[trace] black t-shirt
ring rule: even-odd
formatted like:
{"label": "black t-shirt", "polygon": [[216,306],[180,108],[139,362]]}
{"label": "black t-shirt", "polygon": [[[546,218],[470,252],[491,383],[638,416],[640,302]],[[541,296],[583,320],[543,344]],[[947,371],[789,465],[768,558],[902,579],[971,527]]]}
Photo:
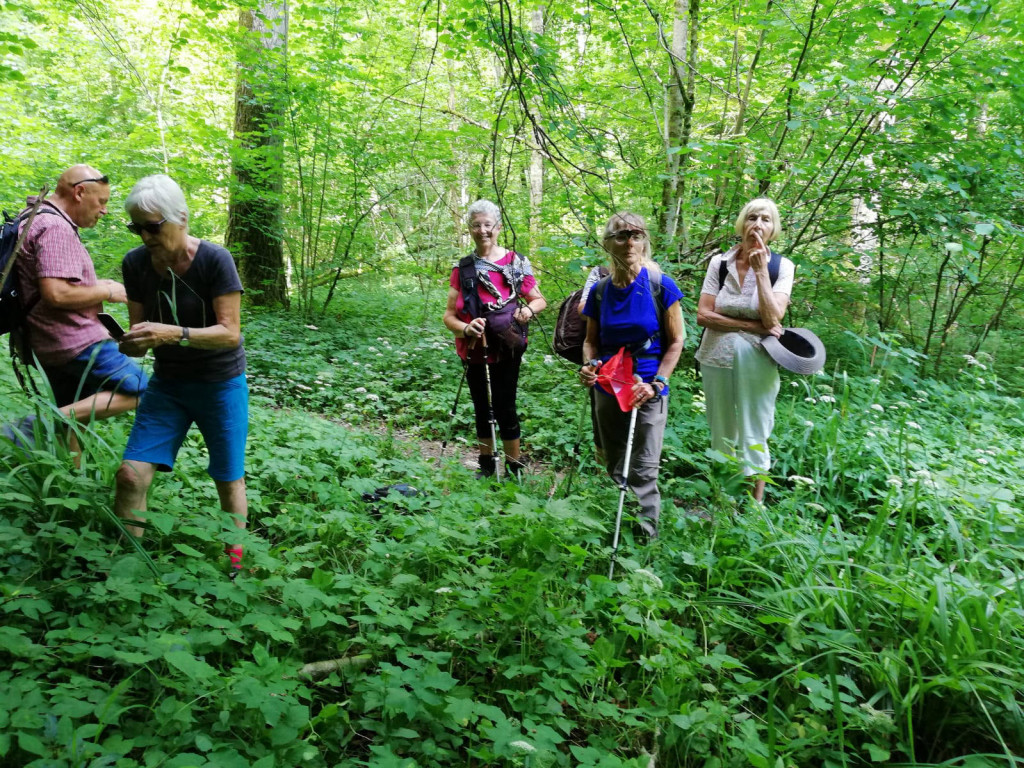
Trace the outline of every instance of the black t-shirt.
{"label": "black t-shirt", "polygon": [[[214,298],[230,293],[242,291],[242,285],[230,253],[221,246],[202,240],[191,265],[184,275],[178,276],[169,269],[162,275],[155,271],[147,248],[143,245],[129,252],[122,262],[122,273],[128,299],[144,306],[144,320],[192,328],[210,327],[218,324],[213,305]],[[203,349],[167,344],[156,347],[154,373],[161,378],[184,378],[201,381],[216,382],[231,379],[245,371],[246,362],[242,339],[234,349]]]}

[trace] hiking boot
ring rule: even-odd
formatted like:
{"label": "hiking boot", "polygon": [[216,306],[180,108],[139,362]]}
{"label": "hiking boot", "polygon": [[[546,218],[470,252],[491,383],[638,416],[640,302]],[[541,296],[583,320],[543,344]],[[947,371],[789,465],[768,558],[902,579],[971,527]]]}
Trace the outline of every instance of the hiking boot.
{"label": "hiking boot", "polygon": [[506,457],[505,465],[506,475],[507,478],[521,479],[522,473],[526,466],[526,460],[522,457],[515,459]]}
{"label": "hiking boot", "polygon": [[496,472],[496,461],[494,455],[489,455],[481,454],[479,457],[479,469],[475,476],[478,479],[493,477]]}
{"label": "hiking boot", "polygon": [[3,425],[0,429],[0,434],[15,445],[15,447],[27,450],[31,450],[35,448],[35,441],[34,424],[36,420],[36,415],[29,415],[11,424]]}

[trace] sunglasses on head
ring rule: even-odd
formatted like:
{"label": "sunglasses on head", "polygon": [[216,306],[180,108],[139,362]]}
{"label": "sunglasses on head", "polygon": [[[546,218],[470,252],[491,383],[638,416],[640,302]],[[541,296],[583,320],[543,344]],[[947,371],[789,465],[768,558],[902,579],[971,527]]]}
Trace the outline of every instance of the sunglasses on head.
{"label": "sunglasses on head", "polygon": [[127,229],[133,234],[140,235],[144,232],[151,235],[156,235],[160,233],[162,226],[166,221],[166,218],[159,221],[148,221],[140,223],[132,222],[126,225]]}
{"label": "sunglasses on head", "polygon": [[74,187],[87,183],[93,183],[93,182],[102,184],[109,185],[109,179],[107,175],[102,175],[104,176],[93,178],[88,178],[77,181],[72,183],[71,186]]}
{"label": "sunglasses on head", "polygon": [[605,237],[605,239],[614,239],[618,242],[623,243],[627,242],[631,239],[644,240],[646,236],[646,232],[642,230],[631,230],[627,229],[609,233]]}

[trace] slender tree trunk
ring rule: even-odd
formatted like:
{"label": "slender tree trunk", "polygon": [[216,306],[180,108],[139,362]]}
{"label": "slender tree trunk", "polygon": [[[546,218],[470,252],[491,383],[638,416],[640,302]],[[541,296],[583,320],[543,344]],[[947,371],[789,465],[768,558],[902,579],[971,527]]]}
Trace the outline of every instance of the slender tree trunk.
{"label": "slender tree trunk", "polygon": [[[544,155],[541,148],[543,143],[541,136],[535,136],[535,146],[531,151],[528,173],[530,214],[529,228],[530,234],[531,258],[536,260],[539,255],[538,248],[541,244],[542,228],[542,223],[541,219],[544,187]],[[531,31],[536,37],[544,34],[544,14],[543,10],[538,9],[533,11],[531,15]],[[539,94],[533,97],[534,108],[539,115],[541,108],[541,98]]]}
{"label": "slender tree trunk", "polygon": [[681,150],[688,148],[695,98],[695,75],[698,40],[699,0],[675,0],[672,42],[670,52],[670,70],[666,88],[666,127],[664,148],[666,159],[666,177],[663,183],[659,227],[664,245],[671,245],[679,236],[679,241],[674,250],[678,252],[687,249],[686,223],[681,214],[682,199],[685,193],[685,183],[682,178],[689,155]]}
{"label": "slender tree trunk", "polygon": [[240,262],[242,279],[251,301],[258,305],[287,304],[288,298],[283,249],[283,138],[284,88],[287,30],[287,1],[262,3],[259,14],[244,10],[238,16],[244,42],[240,51],[235,100],[235,150],[233,160],[234,183],[232,187],[226,242]]}

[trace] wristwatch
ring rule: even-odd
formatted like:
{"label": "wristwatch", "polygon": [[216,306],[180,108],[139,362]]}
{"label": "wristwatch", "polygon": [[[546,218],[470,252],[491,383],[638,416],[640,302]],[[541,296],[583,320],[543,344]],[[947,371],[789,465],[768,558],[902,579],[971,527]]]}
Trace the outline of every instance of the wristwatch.
{"label": "wristwatch", "polygon": [[186,347],[190,345],[190,337],[189,333],[190,329],[187,327],[181,327],[181,336],[178,342],[178,346]]}

